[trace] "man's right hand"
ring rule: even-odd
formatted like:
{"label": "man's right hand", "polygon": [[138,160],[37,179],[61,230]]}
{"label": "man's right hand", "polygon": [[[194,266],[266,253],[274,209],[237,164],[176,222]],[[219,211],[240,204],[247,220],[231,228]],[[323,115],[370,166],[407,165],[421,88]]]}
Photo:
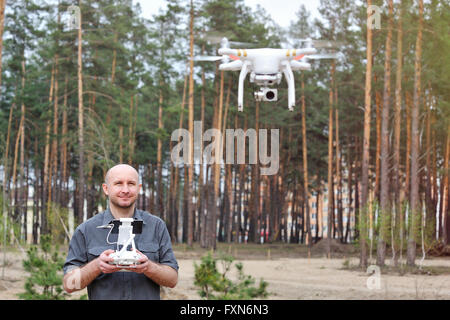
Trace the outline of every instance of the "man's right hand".
{"label": "man's right hand", "polygon": [[66,292],[71,293],[83,289],[87,286],[93,281],[102,273],[112,273],[118,271],[122,269],[108,263],[114,259],[108,256],[115,251],[110,249],[104,251],[99,257],[91,261],[82,267],[74,269],[66,274],[63,279],[63,285]]}
{"label": "man's right hand", "polygon": [[101,255],[97,258],[98,262],[98,267],[101,272],[105,274],[116,272],[120,270],[122,269],[114,265],[108,263],[113,261],[113,258],[109,257],[110,254],[114,253],[114,250],[110,249],[108,249],[101,253]]}

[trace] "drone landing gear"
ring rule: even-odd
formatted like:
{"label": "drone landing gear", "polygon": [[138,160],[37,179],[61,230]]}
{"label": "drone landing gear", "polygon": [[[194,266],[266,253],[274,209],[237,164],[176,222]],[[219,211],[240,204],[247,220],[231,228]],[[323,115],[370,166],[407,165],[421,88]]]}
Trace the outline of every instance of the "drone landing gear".
{"label": "drone landing gear", "polygon": [[242,66],[242,68],[239,76],[238,93],[238,111],[242,112],[243,110],[243,104],[244,86],[244,82],[246,77],[249,72],[249,67],[250,63],[249,61],[245,61]]}
{"label": "drone landing gear", "polygon": [[289,111],[293,111],[293,107],[295,106],[295,86],[294,77],[290,63],[286,61],[282,64],[283,66],[283,70],[282,70],[286,78],[286,79],[288,86],[288,105]]}

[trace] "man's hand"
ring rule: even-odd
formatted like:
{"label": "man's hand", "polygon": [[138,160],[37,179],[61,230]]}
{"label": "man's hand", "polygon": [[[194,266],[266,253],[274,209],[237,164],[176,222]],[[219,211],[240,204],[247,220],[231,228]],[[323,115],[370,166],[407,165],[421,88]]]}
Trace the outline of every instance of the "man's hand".
{"label": "man's hand", "polygon": [[177,282],[178,278],[178,274],[176,270],[171,267],[167,265],[161,264],[156,263],[148,259],[146,255],[137,250],[136,250],[142,257],[137,261],[141,263],[137,265],[133,268],[128,269],[134,272],[143,274],[147,277],[151,279],[156,283],[163,286],[174,288]]}
{"label": "man's hand", "polygon": [[114,265],[108,263],[113,261],[113,258],[109,257],[110,254],[114,253],[114,250],[110,249],[108,249],[101,253],[101,255],[97,258],[98,266],[99,269],[102,273],[106,274],[116,272],[120,270],[121,270],[121,268]]}
{"label": "man's hand", "polygon": [[64,275],[63,281],[63,285],[66,292],[71,293],[83,289],[87,286],[93,281],[102,273],[110,273],[115,272],[121,270],[114,265],[110,265],[108,262],[113,260],[109,255],[115,251],[113,250],[105,250],[99,257],[93,260],[81,267],[73,269]]}
{"label": "man's hand", "polygon": [[132,268],[129,270],[137,273],[144,273],[150,269],[155,265],[156,265],[153,261],[149,260],[147,256],[138,250],[136,250],[140,255],[141,256],[139,260],[138,259],[139,264],[136,264],[136,266]]}

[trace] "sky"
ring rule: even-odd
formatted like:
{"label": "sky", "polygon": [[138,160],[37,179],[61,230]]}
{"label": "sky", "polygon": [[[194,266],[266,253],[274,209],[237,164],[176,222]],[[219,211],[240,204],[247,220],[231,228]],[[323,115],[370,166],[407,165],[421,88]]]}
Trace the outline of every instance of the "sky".
{"label": "sky", "polygon": [[[303,3],[307,10],[311,12],[311,18],[318,16],[317,10],[320,0],[244,0],[244,1],[248,7],[255,8],[258,4],[265,8],[267,13],[270,14],[274,21],[282,27],[288,27],[291,21],[296,19],[296,14]],[[165,6],[165,0],[134,0],[135,1],[140,2],[144,17],[150,17],[157,12],[160,7]]]}

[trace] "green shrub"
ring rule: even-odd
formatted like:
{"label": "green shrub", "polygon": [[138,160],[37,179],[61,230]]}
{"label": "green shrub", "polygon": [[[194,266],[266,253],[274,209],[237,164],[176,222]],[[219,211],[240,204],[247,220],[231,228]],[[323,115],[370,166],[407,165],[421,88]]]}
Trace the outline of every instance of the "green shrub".
{"label": "green shrub", "polygon": [[[195,279],[194,284],[201,290],[197,291],[202,298],[210,300],[248,300],[256,298],[265,298],[269,294],[266,290],[268,283],[261,279],[258,286],[255,286],[255,281],[253,277],[244,274],[242,263],[236,263],[235,266],[238,272],[238,278],[236,283],[226,277],[231,268],[234,260],[233,256],[223,255],[219,258],[214,258],[210,252],[202,257],[200,266],[194,263],[195,273]],[[215,263],[221,262],[223,271],[220,273]]]}
{"label": "green shrub", "polygon": [[41,253],[36,246],[31,246],[27,251],[27,258],[23,262],[23,266],[26,271],[30,273],[29,277],[27,278],[24,286],[25,292],[18,294],[19,297],[26,300],[64,300],[68,294],[64,292],[62,284],[62,268],[65,260],[59,255],[58,247],[52,246],[52,237],[49,235],[42,235],[40,245]]}

